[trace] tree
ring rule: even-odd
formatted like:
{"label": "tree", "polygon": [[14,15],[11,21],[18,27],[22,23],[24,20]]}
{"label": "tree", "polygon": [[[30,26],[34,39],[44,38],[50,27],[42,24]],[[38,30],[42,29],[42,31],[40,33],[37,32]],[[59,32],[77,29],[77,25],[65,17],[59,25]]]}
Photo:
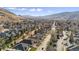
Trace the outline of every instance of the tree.
{"label": "tree", "polygon": [[2,38],[0,38],[0,43],[1,45],[5,43],[5,40]]}
{"label": "tree", "polygon": [[5,41],[3,38],[0,38],[0,50],[3,49],[4,49]]}

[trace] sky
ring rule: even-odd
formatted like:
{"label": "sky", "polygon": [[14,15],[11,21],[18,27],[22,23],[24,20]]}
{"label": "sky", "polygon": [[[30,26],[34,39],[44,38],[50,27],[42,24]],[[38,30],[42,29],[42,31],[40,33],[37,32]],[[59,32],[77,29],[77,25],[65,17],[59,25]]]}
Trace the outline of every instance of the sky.
{"label": "sky", "polygon": [[79,7],[3,7],[6,9],[16,14],[17,15],[24,15],[37,16],[42,16],[54,14],[64,12],[68,12],[79,11]]}

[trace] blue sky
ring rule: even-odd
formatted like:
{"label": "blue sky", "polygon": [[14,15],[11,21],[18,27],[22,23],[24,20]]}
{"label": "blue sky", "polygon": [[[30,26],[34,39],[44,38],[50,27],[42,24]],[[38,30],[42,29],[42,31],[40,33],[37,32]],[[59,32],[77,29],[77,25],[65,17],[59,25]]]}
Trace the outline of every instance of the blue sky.
{"label": "blue sky", "polygon": [[79,11],[79,7],[3,7],[6,9],[18,15],[25,15],[38,16],[43,16],[53,14],[64,12],[70,12],[75,11]]}

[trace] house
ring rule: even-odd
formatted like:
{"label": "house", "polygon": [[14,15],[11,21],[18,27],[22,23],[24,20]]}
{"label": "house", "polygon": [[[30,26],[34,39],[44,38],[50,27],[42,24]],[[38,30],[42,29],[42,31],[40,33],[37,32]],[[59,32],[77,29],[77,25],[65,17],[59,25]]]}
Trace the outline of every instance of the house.
{"label": "house", "polygon": [[31,45],[32,45],[32,40],[24,40],[19,43],[25,43]]}
{"label": "house", "polygon": [[74,47],[73,45],[72,47],[67,49],[67,51],[79,51],[79,46]]}
{"label": "house", "polygon": [[28,51],[29,47],[29,44],[24,43],[20,43],[18,44],[14,47],[16,50],[27,51]]}

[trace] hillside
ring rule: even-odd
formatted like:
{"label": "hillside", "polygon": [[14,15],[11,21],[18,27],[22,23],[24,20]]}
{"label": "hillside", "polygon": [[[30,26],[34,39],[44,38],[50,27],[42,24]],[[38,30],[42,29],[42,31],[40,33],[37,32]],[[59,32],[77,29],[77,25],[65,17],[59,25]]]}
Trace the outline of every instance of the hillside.
{"label": "hillside", "polygon": [[79,11],[75,11],[77,12],[64,12],[55,14],[43,16],[42,18],[46,19],[57,20],[79,20]]}
{"label": "hillside", "polygon": [[79,11],[75,11],[77,12],[64,12],[55,14],[43,16],[36,16],[38,17],[30,16],[25,15],[27,16],[22,16],[27,19],[30,18],[28,19],[39,20],[43,20],[41,19],[46,20],[79,20]]}
{"label": "hillside", "polygon": [[0,8],[0,22],[3,21],[8,21],[13,22],[17,22],[21,21],[19,17],[11,12],[9,12],[9,11],[2,8]]}

